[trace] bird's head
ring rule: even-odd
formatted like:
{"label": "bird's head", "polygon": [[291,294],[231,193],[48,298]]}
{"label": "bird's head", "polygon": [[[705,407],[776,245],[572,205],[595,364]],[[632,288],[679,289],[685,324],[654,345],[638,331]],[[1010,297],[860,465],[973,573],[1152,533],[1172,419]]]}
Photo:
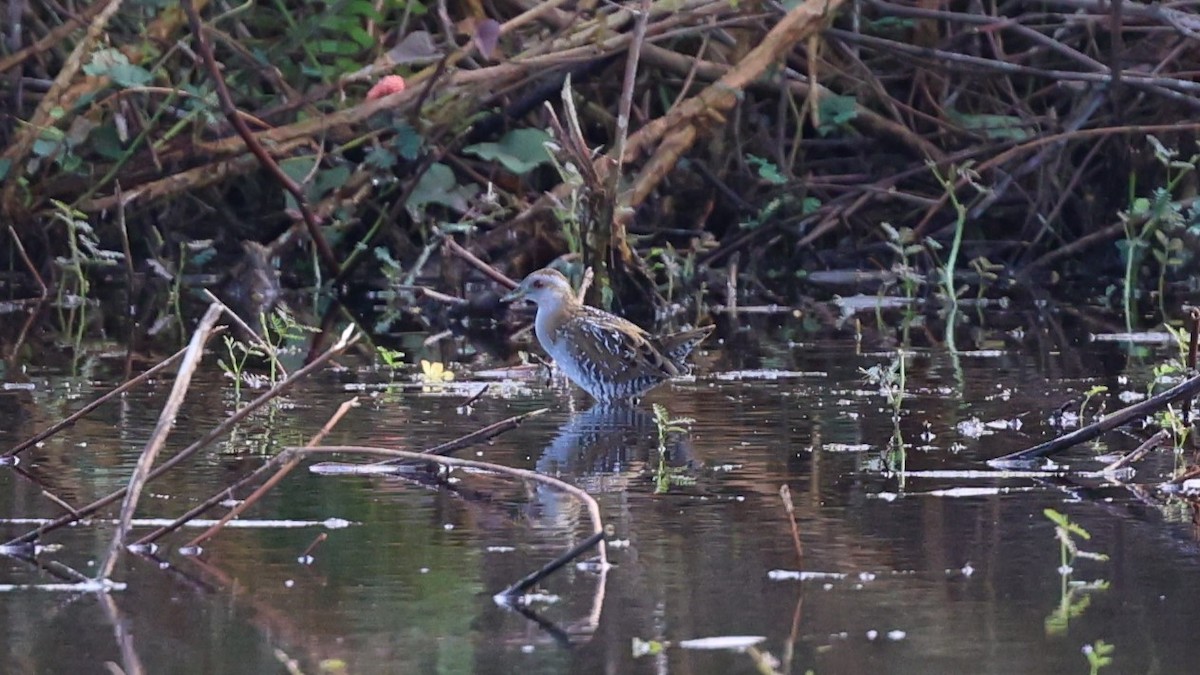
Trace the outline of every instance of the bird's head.
{"label": "bird's head", "polygon": [[502,297],[502,301],[511,302],[523,299],[537,304],[539,307],[559,302],[573,300],[575,296],[568,280],[562,273],[550,268],[546,268],[534,272],[525,277],[517,287]]}

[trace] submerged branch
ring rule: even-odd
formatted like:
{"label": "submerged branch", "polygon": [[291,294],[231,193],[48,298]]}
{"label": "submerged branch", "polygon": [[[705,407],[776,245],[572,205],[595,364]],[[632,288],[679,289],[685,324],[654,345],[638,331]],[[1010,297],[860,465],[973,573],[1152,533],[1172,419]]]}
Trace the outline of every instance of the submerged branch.
{"label": "submerged branch", "polygon": [[1164,409],[1172,403],[1182,398],[1195,396],[1200,390],[1200,375],[1194,376],[1167,390],[1140,402],[1118,410],[1106,416],[1099,421],[1030,448],[1002,456],[988,461],[989,465],[998,468],[1022,468],[1034,460],[1061,452],[1074,446],[1088,441],[1137,419],[1142,418]]}
{"label": "submerged branch", "polygon": [[107,554],[99,567],[96,578],[101,581],[110,577],[130,527],[142,490],[146,483],[159,453],[164,446],[189,389],[192,377],[203,356],[204,348],[223,310],[220,305],[211,304],[200,321],[180,364],[172,390],[160,414],[158,421],[137,462],[127,485],[115,532]]}

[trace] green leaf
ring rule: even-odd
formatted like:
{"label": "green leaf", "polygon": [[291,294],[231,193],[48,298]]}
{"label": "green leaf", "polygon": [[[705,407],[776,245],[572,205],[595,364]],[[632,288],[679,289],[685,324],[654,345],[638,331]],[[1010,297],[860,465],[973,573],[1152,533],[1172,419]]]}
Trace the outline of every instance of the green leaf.
{"label": "green leaf", "polygon": [[844,127],[857,117],[858,105],[856,97],[852,96],[835,96],[822,96],[819,100],[818,111],[821,122],[817,130],[818,134],[824,137],[837,130]]}
{"label": "green leaf", "polygon": [[86,74],[94,76],[109,77],[116,84],[122,87],[136,87],[145,85],[153,79],[152,74],[144,68],[130,63],[127,56],[118,50],[110,48],[96,51],[92,56],[92,60],[83,69]]}
{"label": "green leaf", "polygon": [[59,158],[58,162],[61,168],[67,173],[74,173],[82,164],[82,158],[75,154],[71,153],[66,153]]}
{"label": "green leaf", "polygon": [[369,0],[355,0],[345,4],[342,9],[343,13],[370,19],[377,22],[382,21],[384,17],[375,8]]}
{"label": "green leaf", "polygon": [[98,50],[92,54],[92,59],[83,68],[84,73],[91,76],[106,76],[113,67],[129,63],[127,56],[118,50],[113,48]]}
{"label": "green leaf", "polygon": [[952,121],[966,129],[980,132],[990,140],[1002,140],[1023,141],[1032,137],[1032,133],[1021,118],[1013,116],[984,114],[979,115],[965,114],[950,111],[949,117]]}
{"label": "green leaf", "polygon": [[125,154],[115,126],[111,124],[106,124],[93,130],[89,138],[92,149],[98,154],[107,159],[116,160]]}
{"label": "green leaf", "polygon": [[355,25],[346,30],[347,35],[357,44],[364,49],[369,49],[375,45],[375,40],[361,26]]}
{"label": "green leaf", "polygon": [[349,56],[357,55],[362,49],[353,41],[329,40],[315,40],[310,43],[313,50],[318,53],[323,54]]}
{"label": "green leaf", "polygon": [[298,184],[302,184],[308,177],[312,171],[316,161],[316,157],[310,156],[289,158],[279,162],[280,167],[286,175]]}
{"label": "green leaf", "polygon": [[51,156],[57,153],[63,142],[65,135],[63,131],[55,127],[48,127],[43,129],[38,139],[35,140],[32,149],[33,154],[38,157],[46,157]]}
{"label": "green leaf", "polygon": [[152,81],[153,77],[149,71],[137,65],[130,64],[116,67],[109,73],[114,83],[125,88],[139,87],[147,84]]}
{"label": "green leaf", "polygon": [[[303,185],[313,168],[317,160],[312,156],[289,158],[278,163],[282,171],[297,183]],[[285,192],[285,208],[295,210],[300,206],[294,196],[289,192]]]}
{"label": "green leaf", "polygon": [[0,158],[0,180],[3,180],[7,175],[11,168],[12,164],[12,160],[8,158]]}
{"label": "green leaf", "polygon": [[1091,535],[1081,526],[1069,520],[1067,516],[1051,508],[1046,508],[1043,512],[1045,516],[1053,522],[1060,528],[1085,540],[1090,540]]}
{"label": "green leaf", "polygon": [[1066,516],[1052,508],[1045,508],[1043,512],[1045,516],[1050,519],[1055,525],[1066,528],[1069,522]]}
{"label": "green leaf", "polygon": [[399,156],[407,160],[411,161],[417,158],[424,143],[424,139],[411,125],[406,122],[402,122],[396,125],[396,134],[393,144]]}
{"label": "green leaf", "polygon": [[759,177],[774,185],[782,185],[786,183],[787,179],[780,171],[777,165],[767,159],[751,154],[746,154],[746,162],[757,170]]}
{"label": "green leaf", "polygon": [[459,185],[451,168],[443,163],[435,163],[423,174],[406,202],[406,206],[415,219],[430,204],[442,205],[460,212],[465,211],[467,207],[467,198],[470,193],[467,188]]}
{"label": "green leaf", "polygon": [[351,171],[349,167],[343,165],[320,171],[316,174],[311,198],[315,200],[322,198],[332,191],[341,188],[349,179]]}
{"label": "green leaf", "polygon": [[384,147],[374,147],[366,156],[364,161],[367,165],[376,169],[386,171],[391,169],[397,164],[398,160],[396,154],[392,151]]}
{"label": "green leaf", "polygon": [[550,162],[550,157],[544,144],[552,139],[544,130],[527,128],[509,131],[497,143],[487,142],[468,146],[462,150],[486,160],[497,161],[509,171],[518,175],[526,174],[541,164]]}

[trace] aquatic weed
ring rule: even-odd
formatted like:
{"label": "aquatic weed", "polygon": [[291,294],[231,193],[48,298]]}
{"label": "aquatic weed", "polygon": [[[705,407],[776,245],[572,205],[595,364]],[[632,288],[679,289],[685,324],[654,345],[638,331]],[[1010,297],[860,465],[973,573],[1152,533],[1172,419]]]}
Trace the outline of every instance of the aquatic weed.
{"label": "aquatic weed", "polygon": [[1090,605],[1090,597],[1083,594],[1088,591],[1102,591],[1108,589],[1109,583],[1103,580],[1087,583],[1070,581],[1074,563],[1077,558],[1082,558],[1100,561],[1108,561],[1108,555],[1080,550],[1074,539],[1090,540],[1091,536],[1087,530],[1053,508],[1046,508],[1043,512],[1048,519],[1055,524],[1055,534],[1060,546],[1060,599],[1058,604],[1045,621],[1045,630],[1048,635],[1056,635],[1065,633],[1071,620],[1080,617]]}
{"label": "aquatic weed", "polygon": [[[1085,415],[1085,411],[1090,401],[1097,396],[1108,392],[1108,387],[1104,385],[1095,385],[1088,389],[1084,394],[1084,398],[1080,405],[1079,414],[1078,415],[1080,426],[1084,425]],[[1096,414],[1098,416],[1103,414],[1105,407],[1105,403],[1101,402]]]}
{"label": "aquatic weed", "polygon": [[1115,646],[1102,640],[1097,640],[1096,642],[1089,644],[1083,646],[1082,651],[1088,661],[1090,670],[1088,675],[1098,675],[1100,669],[1109,665],[1113,662],[1112,654],[1115,652]]}
{"label": "aquatic weed", "polygon": [[376,355],[388,371],[389,375],[389,384],[393,383],[397,371],[404,366],[403,362],[404,352],[399,350],[395,350],[379,345],[375,345],[375,351]]}
{"label": "aquatic weed", "polygon": [[695,483],[695,479],[689,476],[683,475],[684,469],[667,466],[667,441],[671,433],[686,433],[689,425],[696,421],[691,418],[672,418],[666,407],[659,404],[653,404],[654,419],[658,436],[658,461],[654,472],[655,494],[665,494],[669,489],[671,485],[690,485]]}
{"label": "aquatic weed", "polygon": [[1125,231],[1125,239],[1116,243],[1126,263],[1122,288],[1122,301],[1127,330],[1132,330],[1134,310],[1133,304],[1135,275],[1140,266],[1144,251],[1156,243],[1159,247],[1150,251],[1159,265],[1159,297],[1165,285],[1165,274],[1168,269],[1184,265],[1187,261],[1180,253],[1183,249],[1182,242],[1171,236],[1184,230],[1195,213],[1185,214],[1185,206],[1193,200],[1173,198],[1183,178],[1196,169],[1200,155],[1194,155],[1186,160],[1177,159],[1178,150],[1166,147],[1152,134],[1145,138],[1152,148],[1156,159],[1166,171],[1166,184],[1154,188],[1149,197],[1137,197],[1137,172],[1131,170],[1129,181],[1128,208],[1117,214]]}
{"label": "aquatic weed", "polygon": [[1090,552],[1079,549],[1075,539],[1090,540],[1092,535],[1080,525],[1070,520],[1068,516],[1052,508],[1046,508],[1043,512],[1045,516],[1055,524],[1055,531],[1056,537],[1060,543],[1060,557],[1061,565],[1058,571],[1065,575],[1069,574],[1075,559],[1082,558],[1100,561],[1107,561],[1109,557],[1105,554]]}

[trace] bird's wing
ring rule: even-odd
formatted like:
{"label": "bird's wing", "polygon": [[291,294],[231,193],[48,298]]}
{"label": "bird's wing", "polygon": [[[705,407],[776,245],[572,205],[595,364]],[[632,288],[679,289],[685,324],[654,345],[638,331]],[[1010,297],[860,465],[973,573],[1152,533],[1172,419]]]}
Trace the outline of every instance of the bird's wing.
{"label": "bird's wing", "polygon": [[660,379],[678,375],[678,368],[655,347],[646,331],[627,321],[606,313],[596,316],[589,312],[585,312],[562,325],[561,330],[575,334],[566,336],[566,343],[576,361],[597,370],[600,376],[610,381],[626,381],[648,376]]}

